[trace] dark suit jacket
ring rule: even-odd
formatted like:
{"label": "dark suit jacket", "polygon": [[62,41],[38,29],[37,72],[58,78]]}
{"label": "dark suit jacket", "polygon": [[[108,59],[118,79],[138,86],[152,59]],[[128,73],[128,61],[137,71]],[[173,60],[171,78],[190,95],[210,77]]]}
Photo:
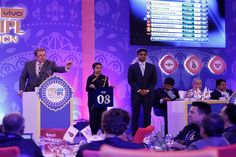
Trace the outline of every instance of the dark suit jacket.
{"label": "dark suit jacket", "polygon": [[20,151],[20,152],[22,155],[26,155],[30,157],[43,157],[42,153],[40,149],[32,139],[23,139],[20,135],[12,134],[0,134],[0,147],[6,147],[15,146],[19,147]]}
{"label": "dark suit jacket", "polygon": [[188,124],[188,125],[184,127],[174,139],[175,141],[184,145],[190,146],[189,145],[192,143],[198,140],[202,139],[200,135],[200,129],[198,125],[194,124]]}
{"label": "dark suit jacket", "polygon": [[37,77],[36,72],[36,61],[34,60],[35,61],[30,61],[25,63],[25,66],[21,74],[19,86],[19,89],[25,91],[34,91],[35,89],[35,87],[37,87],[45,80],[50,76],[53,75],[54,72],[58,72],[62,73],[66,71],[65,68],[65,66],[57,66],[54,61],[52,61],[46,60],[44,63],[39,75],[39,77]]}
{"label": "dark suit jacket", "polygon": [[232,144],[236,144],[236,125],[228,128],[225,128],[223,134],[222,133],[223,137],[224,137]]}
{"label": "dark suit jacket", "polygon": [[139,64],[138,62],[129,66],[128,75],[128,81],[131,87],[131,91],[137,93],[138,90],[141,89],[146,89],[150,91],[150,92],[153,91],[154,88],[156,84],[157,80],[157,78],[156,69],[154,65],[146,62],[144,76],[142,76],[142,74],[141,70],[139,66]]}
{"label": "dark suit jacket", "polygon": [[102,145],[105,144],[115,147],[121,148],[132,149],[143,149],[145,148],[143,144],[138,144],[127,141],[125,141],[121,139],[116,137],[111,137],[113,138],[105,138],[104,140],[98,141],[94,141],[90,143],[80,146],[79,150],[76,157],[81,157],[83,156],[82,153],[84,150],[99,150]]}
{"label": "dark suit jacket", "polygon": [[173,94],[174,92],[175,98],[171,98],[164,89],[165,88],[159,88],[155,90],[154,91],[154,97],[153,106],[161,109],[162,108],[167,108],[167,103],[168,102],[164,101],[161,103],[160,104],[160,99],[162,99],[166,97],[170,98],[173,102],[175,100],[179,98],[180,98],[179,94],[177,89],[173,88],[172,90]]}
{"label": "dark suit jacket", "polygon": [[190,146],[185,149],[189,150],[198,150],[203,149],[209,147],[214,147],[227,146],[231,144],[223,137],[210,137],[208,138],[202,139],[194,142],[191,144],[190,145]]}
{"label": "dark suit jacket", "polygon": [[[211,93],[211,98],[209,99],[218,100],[219,100],[220,96],[221,98],[222,96],[221,92],[216,89]],[[226,89],[226,91],[229,95],[230,97],[232,95],[233,91],[228,89]]]}

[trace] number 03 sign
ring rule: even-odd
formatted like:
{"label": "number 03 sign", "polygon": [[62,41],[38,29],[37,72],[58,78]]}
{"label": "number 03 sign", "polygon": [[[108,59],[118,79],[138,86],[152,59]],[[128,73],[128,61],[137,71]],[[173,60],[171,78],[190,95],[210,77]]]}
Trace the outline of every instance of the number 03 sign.
{"label": "number 03 sign", "polygon": [[113,87],[107,87],[105,88],[99,88],[95,90],[94,95],[94,105],[97,107],[112,107],[113,105]]}

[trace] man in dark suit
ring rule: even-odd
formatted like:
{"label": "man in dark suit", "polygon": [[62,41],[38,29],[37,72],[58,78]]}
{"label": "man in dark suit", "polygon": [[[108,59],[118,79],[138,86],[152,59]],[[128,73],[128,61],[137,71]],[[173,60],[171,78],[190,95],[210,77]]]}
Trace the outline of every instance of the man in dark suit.
{"label": "man in dark suit", "polygon": [[159,116],[163,116],[165,120],[165,133],[167,133],[167,128],[168,124],[167,119],[167,101],[173,101],[179,98],[180,98],[178,91],[176,88],[173,88],[175,83],[173,78],[169,77],[168,77],[164,80],[164,84],[163,87],[159,88],[155,90],[154,91],[154,99],[153,103],[154,111],[155,115]]}
{"label": "man in dark suit", "polygon": [[211,98],[209,99],[217,100],[221,99],[228,100],[231,95],[232,95],[233,91],[229,89],[226,89],[226,81],[223,79],[220,79],[216,80],[216,88],[211,94]]}
{"label": "man in dark suit", "polygon": [[141,105],[142,104],[143,105],[144,117],[144,127],[147,127],[151,122],[151,113],[153,94],[153,90],[156,84],[157,80],[157,78],[156,69],[154,65],[146,62],[147,56],[147,50],[145,49],[139,49],[137,52],[138,62],[129,66],[128,73],[128,83],[130,84],[131,88],[131,98],[132,118],[132,134],[134,135],[136,132],[139,126],[138,125],[139,116]]}
{"label": "man in dark suit", "polygon": [[90,143],[82,145],[80,147],[77,154],[77,157],[82,157],[83,155],[83,151],[86,150],[96,150],[98,151],[103,144],[106,144],[115,147],[127,149],[143,149],[145,148],[143,144],[137,144],[126,140],[128,138],[124,139],[125,134],[124,134],[128,127],[130,122],[130,117],[128,112],[122,109],[117,108],[113,108],[108,111],[105,111],[102,116],[102,121],[101,125],[103,130],[105,134],[105,139],[103,140],[98,141],[94,141]]}
{"label": "man in dark suit", "polygon": [[227,146],[231,144],[222,136],[222,135],[224,127],[224,123],[223,118],[216,114],[213,114],[206,117],[202,120],[202,125],[201,123],[200,128],[201,132],[200,132],[202,139],[201,139],[190,144],[186,149],[189,150],[197,150],[204,149],[208,147],[216,147]]}
{"label": "man in dark suit", "polygon": [[25,121],[23,117],[20,113],[9,113],[11,114],[7,114],[3,119],[3,133],[0,134],[0,147],[6,147],[15,146],[19,147],[21,155],[23,156],[25,155],[31,157],[43,157],[41,150],[32,139],[24,139],[22,136],[22,135],[24,131],[24,127]]}
{"label": "man in dark suit", "polygon": [[173,140],[175,141],[172,146],[173,147],[176,149],[183,149],[187,148],[190,144],[201,139],[200,131],[200,127],[202,123],[203,119],[211,114],[211,106],[205,102],[198,101],[193,101],[189,110],[188,117],[189,124],[184,127]]}
{"label": "man in dark suit", "polygon": [[18,94],[20,95],[24,92],[22,91],[34,91],[35,89],[35,87],[37,87],[45,80],[55,72],[59,72],[61,73],[65,72],[69,70],[72,64],[71,60],[66,63],[66,66],[57,66],[54,61],[47,60],[46,57],[46,53],[44,49],[40,48],[39,48],[34,51],[35,59],[35,60],[27,62],[26,62],[23,70],[21,74],[19,86],[19,90]]}
{"label": "man in dark suit", "polygon": [[236,105],[234,104],[230,104],[230,103],[228,104],[221,109],[220,116],[223,118],[224,122],[224,131],[222,135],[232,144],[236,144]]}

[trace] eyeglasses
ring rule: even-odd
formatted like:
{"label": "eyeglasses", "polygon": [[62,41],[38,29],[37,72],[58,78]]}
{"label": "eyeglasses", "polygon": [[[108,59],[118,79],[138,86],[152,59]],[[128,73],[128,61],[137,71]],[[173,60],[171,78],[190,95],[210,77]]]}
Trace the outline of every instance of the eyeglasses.
{"label": "eyeglasses", "polygon": [[148,54],[142,53],[137,54],[140,56],[146,56]]}

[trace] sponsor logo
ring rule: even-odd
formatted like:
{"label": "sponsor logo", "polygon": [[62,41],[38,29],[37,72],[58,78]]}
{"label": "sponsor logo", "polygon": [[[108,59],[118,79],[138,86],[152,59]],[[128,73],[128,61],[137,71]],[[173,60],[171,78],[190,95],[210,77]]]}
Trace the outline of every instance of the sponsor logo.
{"label": "sponsor logo", "polygon": [[222,74],[226,68],[226,65],[224,61],[221,57],[217,56],[215,56],[209,61],[208,66],[209,70],[214,74]]}
{"label": "sponsor logo", "polygon": [[178,67],[178,63],[175,58],[169,55],[164,55],[166,56],[163,56],[159,62],[159,66],[162,72],[169,75],[170,74],[174,72],[175,72]]}
{"label": "sponsor logo", "polygon": [[186,59],[184,63],[184,68],[185,66],[186,71],[192,75],[195,75],[201,71],[203,64],[202,66],[202,62],[199,57],[195,56],[196,55],[192,55]]}
{"label": "sponsor logo", "polygon": [[73,93],[72,90],[72,89],[66,81],[60,77],[56,76],[51,76],[42,83],[39,88],[38,94],[41,101],[43,105],[44,105],[49,109],[56,112],[62,109],[68,104],[69,104],[70,98],[71,98]]}
{"label": "sponsor logo", "polygon": [[0,8],[0,18],[5,18],[18,19],[22,19],[26,16],[25,15],[24,9],[20,8]]}
{"label": "sponsor logo", "polygon": [[25,18],[25,10],[22,8],[0,8],[0,43],[6,44],[11,43],[18,43],[19,41],[19,36],[24,34],[24,31],[21,30],[21,20]]}

